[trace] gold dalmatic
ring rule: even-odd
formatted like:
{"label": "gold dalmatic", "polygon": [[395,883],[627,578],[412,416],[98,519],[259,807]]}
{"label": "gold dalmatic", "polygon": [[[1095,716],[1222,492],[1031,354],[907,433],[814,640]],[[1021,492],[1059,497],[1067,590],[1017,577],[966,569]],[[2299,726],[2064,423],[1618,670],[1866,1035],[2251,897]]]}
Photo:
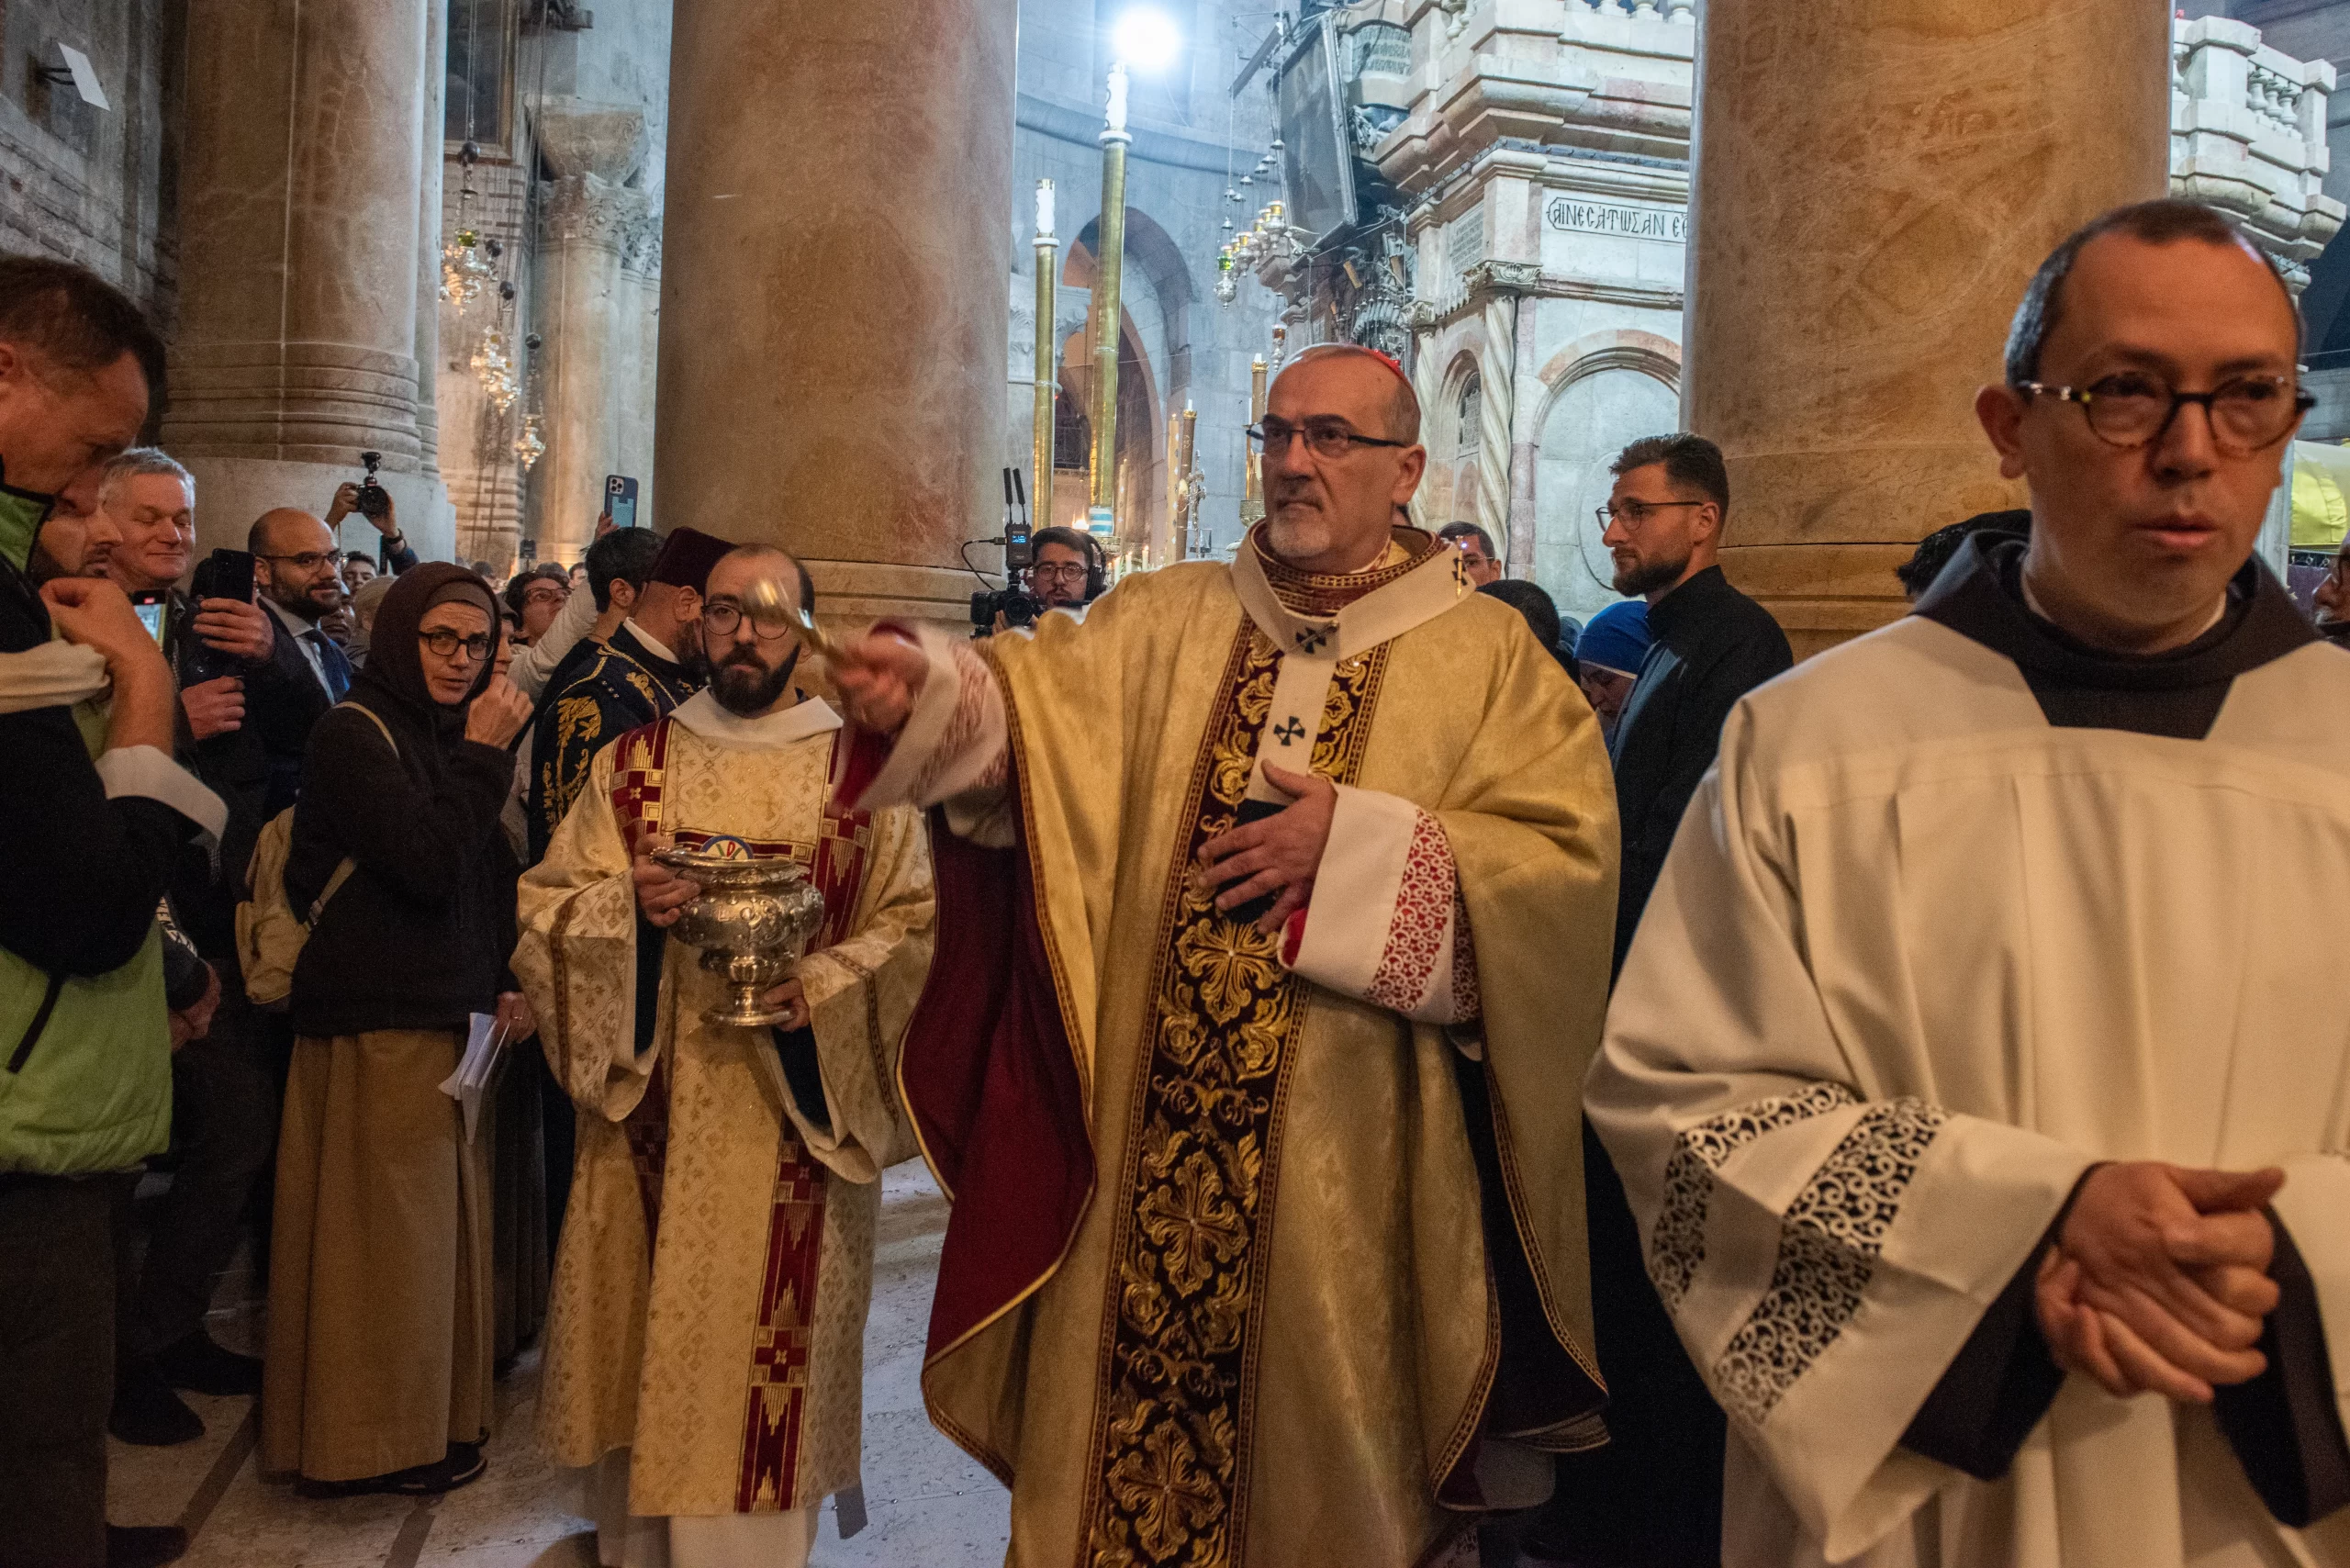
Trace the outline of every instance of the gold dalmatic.
{"label": "gold dalmatic", "polygon": [[[1306,1009],[1305,986],[1280,962],[1279,939],[1225,917],[1190,874],[1203,844],[1235,826],[1277,679],[1281,655],[1263,633],[1242,622],[1178,821],[1190,823],[1167,882],[1149,1020],[1132,1100],[1106,1295],[1082,1563],[1110,1568],[1223,1568],[1244,1539],[1259,1342],[1286,1085]],[[1387,659],[1385,644],[1339,664],[1314,746],[1313,771],[1348,784],[1356,780]]]}

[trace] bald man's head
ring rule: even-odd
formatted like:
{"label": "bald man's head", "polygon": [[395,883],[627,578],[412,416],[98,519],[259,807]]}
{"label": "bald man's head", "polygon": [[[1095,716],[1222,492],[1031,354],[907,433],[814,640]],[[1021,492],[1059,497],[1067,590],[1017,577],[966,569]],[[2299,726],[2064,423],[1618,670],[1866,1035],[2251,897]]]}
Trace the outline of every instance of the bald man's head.
{"label": "bald man's head", "polygon": [[[296,508],[280,508],[264,511],[248,529],[247,550],[254,554],[286,554],[334,547],[323,521],[315,515]],[[319,536],[325,536],[326,543],[314,543]]]}
{"label": "bald man's head", "polygon": [[313,622],[340,607],[343,597],[335,537],[320,519],[298,509],[285,508],[265,511],[248,530],[248,549],[256,558],[255,581],[266,598],[290,613]]}
{"label": "bald man's head", "polygon": [[1326,345],[1304,353],[1273,382],[1259,427],[1266,505],[1265,543],[1279,559],[1309,573],[1345,573],[1365,570],[1387,549],[1397,510],[1408,504],[1425,467],[1426,453],[1417,443],[1417,399],[1392,361],[1357,345]]}
{"label": "bald man's head", "polygon": [[1303,351],[1282,374],[1286,375],[1305,365],[1346,364],[1350,374],[1367,378],[1363,383],[1385,406],[1384,430],[1365,431],[1409,445],[1418,442],[1423,418],[1418,397],[1401,367],[1393,358],[1365,346],[1348,342],[1315,344]]}

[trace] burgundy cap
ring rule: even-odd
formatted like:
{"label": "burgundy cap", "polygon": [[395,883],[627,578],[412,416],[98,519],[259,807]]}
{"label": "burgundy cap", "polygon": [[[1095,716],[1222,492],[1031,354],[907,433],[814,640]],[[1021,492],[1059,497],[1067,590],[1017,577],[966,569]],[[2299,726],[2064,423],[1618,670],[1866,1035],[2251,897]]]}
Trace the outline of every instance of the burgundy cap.
{"label": "burgundy cap", "polygon": [[679,527],[667,533],[649,576],[652,582],[695,588],[697,592],[705,591],[708,577],[718,561],[736,546],[732,543],[688,527]]}

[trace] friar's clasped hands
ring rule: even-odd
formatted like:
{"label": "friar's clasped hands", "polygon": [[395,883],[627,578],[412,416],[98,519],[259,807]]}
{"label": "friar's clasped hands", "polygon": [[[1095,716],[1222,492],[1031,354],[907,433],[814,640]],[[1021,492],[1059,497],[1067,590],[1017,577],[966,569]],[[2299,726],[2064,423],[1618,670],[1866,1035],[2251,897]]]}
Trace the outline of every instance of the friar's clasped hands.
{"label": "friar's clasped hands", "polygon": [[2154,1392],[2182,1402],[2210,1403],[2216,1386],[2245,1383],[2265,1372],[2267,1360],[2256,1348],[2280,1292],[2266,1273],[2276,1238],[2264,1207],[2283,1186],[2284,1173],[2275,1168],[2245,1172],[2188,1169],[2153,1160],[2101,1165],[2085,1179],[2037,1278],[2037,1318],[2053,1358],[2063,1369],[2086,1374],[2119,1396]]}

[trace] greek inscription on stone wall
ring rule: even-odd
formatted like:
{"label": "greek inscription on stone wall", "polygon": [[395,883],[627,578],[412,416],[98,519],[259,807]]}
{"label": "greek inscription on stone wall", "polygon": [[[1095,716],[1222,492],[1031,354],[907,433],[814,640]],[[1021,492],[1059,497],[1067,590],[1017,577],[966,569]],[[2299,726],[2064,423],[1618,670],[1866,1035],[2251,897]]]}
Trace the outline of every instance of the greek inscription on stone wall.
{"label": "greek inscription on stone wall", "polygon": [[1553,198],[1545,208],[1546,222],[1552,228],[1565,231],[1592,233],[1685,244],[1689,223],[1685,212],[1580,201],[1562,196]]}

